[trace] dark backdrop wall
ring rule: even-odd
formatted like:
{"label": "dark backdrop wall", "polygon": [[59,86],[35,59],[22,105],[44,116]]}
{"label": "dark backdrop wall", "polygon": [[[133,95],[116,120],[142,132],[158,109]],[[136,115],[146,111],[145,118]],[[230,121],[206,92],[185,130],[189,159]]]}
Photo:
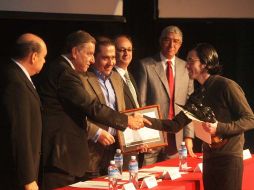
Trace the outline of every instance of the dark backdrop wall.
{"label": "dark backdrop wall", "polygon": [[[140,58],[154,54],[158,51],[158,40],[161,30],[168,25],[177,25],[182,29],[184,36],[184,42],[179,55],[181,58],[185,58],[188,51],[193,45],[199,42],[208,42],[214,45],[219,52],[220,60],[223,66],[223,75],[234,80],[241,85],[253,110],[254,107],[254,90],[253,86],[254,76],[254,19],[179,19],[157,19],[157,0],[126,0],[124,3],[124,18],[118,18],[114,17],[110,18],[106,17],[86,16],[72,18],[57,16],[57,17],[45,15],[24,16],[20,15],[7,15],[0,12],[0,40],[1,44],[0,49],[0,57],[8,57],[12,50],[12,45],[17,37],[21,34],[27,32],[31,32],[39,35],[45,40],[48,46],[48,53],[47,60],[50,61],[61,52],[64,40],[67,34],[78,29],[83,29],[94,35],[107,35],[111,37],[120,33],[125,33],[131,35],[133,39],[135,51],[134,52],[134,60],[130,69],[134,72],[138,72],[137,65]],[[252,147],[254,132],[247,133],[248,141]]]}

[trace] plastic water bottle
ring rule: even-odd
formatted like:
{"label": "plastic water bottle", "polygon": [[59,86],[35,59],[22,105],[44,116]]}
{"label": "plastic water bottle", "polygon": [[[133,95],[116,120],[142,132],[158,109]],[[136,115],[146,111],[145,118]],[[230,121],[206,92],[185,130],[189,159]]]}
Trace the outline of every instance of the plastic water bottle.
{"label": "plastic water bottle", "polygon": [[109,190],[115,190],[119,189],[117,187],[117,182],[119,174],[119,170],[117,168],[115,164],[115,162],[116,161],[112,160],[111,159],[110,164],[108,168],[108,184]]}
{"label": "plastic water bottle", "polygon": [[138,180],[138,163],[136,159],[136,156],[131,156],[131,161],[130,159],[128,167],[129,171],[129,182],[132,182],[136,189],[140,188],[139,187]]}
{"label": "plastic water bottle", "polygon": [[182,141],[181,146],[181,147],[179,151],[179,171],[187,171],[188,167],[187,162],[187,149],[184,141],[183,143]]}
{"label": "plastic water bottle", "polygon": [[118,169],[120,173],[121,174],[122,174],[123,160],[123,156],[121,152],[121,149],[116,149],[116,154],[115,152],[114,158],[115,164]]}

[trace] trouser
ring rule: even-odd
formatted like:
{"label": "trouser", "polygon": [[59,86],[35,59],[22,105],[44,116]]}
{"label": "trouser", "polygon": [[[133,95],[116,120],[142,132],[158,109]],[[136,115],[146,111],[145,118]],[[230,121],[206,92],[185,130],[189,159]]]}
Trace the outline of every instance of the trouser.
{"label": "trouser", "polygon": [[203,177],[204,189],[207,190],[241,190],[242,188],[243,165],[243,161],[242,158],[238,157],[228,156],[222,156],[224,157],[212,158],[204,160],[203,165]]}

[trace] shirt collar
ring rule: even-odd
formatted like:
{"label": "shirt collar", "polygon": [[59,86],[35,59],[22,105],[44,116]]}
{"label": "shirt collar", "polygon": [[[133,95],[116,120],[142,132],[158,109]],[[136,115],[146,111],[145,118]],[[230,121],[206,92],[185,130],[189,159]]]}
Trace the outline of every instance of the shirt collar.
{"label": "shirt collar", "polygon": [[13,59],[10,59],[13,61],[18,65],[27,77],[32,83],[33,85],[33,83],[29,74],[25,67],[17,61]]}
{"label": "shirt collar", "polygon": [[61,56],[67,61],[74,71],[75,69],[75,68],[73,64],[70,60],[70,59],[66,57],[66,56],[62,54]]}
{"label": "shirt collar", "polygon": [[124,80],[125,77],[124,76],[126,72],[127,72],[129,71],[125,70],[122,68],[118,66],[115,66],[115,68],[120,75]]}
{"label": "shirt collar", "polygon": [[166,64],[167,64],[167,61],[171,61],[172,62],[172,66],[175,67],[175,61],[176,57],[175,56],[171,59],[166,58],[162,53],[160,53],[160,57],[163,63]]}
{"label": "shirt collar", "polygon": [[102,80],[105,81],[109,79],[112,73],[112,71],[109,76],[104,75],[103,73],[98,71],[95,67],[92,67],[93,70],[97,77]]}

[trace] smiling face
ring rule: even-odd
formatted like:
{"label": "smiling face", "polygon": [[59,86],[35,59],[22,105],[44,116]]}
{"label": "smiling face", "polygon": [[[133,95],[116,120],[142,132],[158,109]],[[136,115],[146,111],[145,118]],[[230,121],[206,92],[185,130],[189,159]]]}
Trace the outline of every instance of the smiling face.
{"label": "smiling face", "polygon": [[202,84],[205,77],[204,76],[208,75],[206,68],[205,70],[206,65],[201,63],[196,51],[197,50],[190,50],[187,56],[187,64],[186,66],[189,73],[189,77],[196,80],[200,83]]}
{"label": "smiling face", "polygon": [[115,43],[116,47],[116,61],[118,66],[124,69],[128,69],[127,68],[130,63],[132,59],[132,55],[133,49],[131,41],[126,37],[123,36],[116,39]]}
{"label": "smiling face", "polygon": [[95,44],[91,42],[87,42],[89,43],[85,43],[77,47],[74,47],[72,50],[73,63],[75,68],[78,72],[86,72],[90,65],[94,63],[94,58]]}
{"label": "smiling face", "polygon": [[161,52],[166,58],[171,59],[177,54],[182,44],[182,39],[181,35],[177,33],[169,32],[163,38],[162,37],[160,42]]}
{"label": "smiling face", "polygon": [[100,45],[99,50],[100,51],[96,53],[94,67],[100,72],[106,76],[109,76],[111,73],[113,68],[116,63],[115,50],[115,46],[113,45]]}

